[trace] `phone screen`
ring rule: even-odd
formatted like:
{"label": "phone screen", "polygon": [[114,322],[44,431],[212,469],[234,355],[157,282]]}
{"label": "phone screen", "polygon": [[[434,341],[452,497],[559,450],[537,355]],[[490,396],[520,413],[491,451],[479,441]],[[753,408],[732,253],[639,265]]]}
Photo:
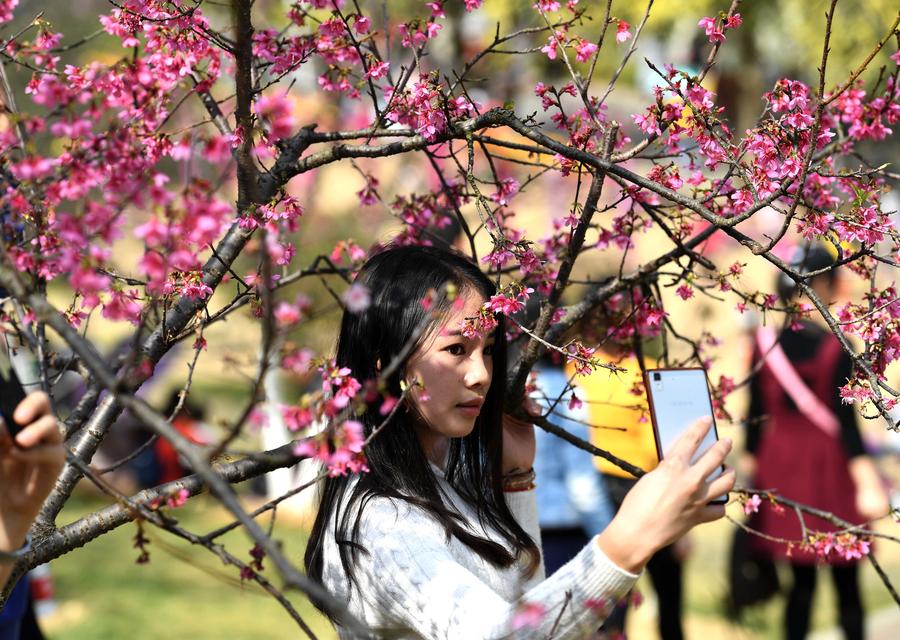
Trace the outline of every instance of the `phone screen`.
{"label": "phone screen", "polygon": [[[697,420],[707,416],[714,416],[705,371],[699,368],[687,369],[651,369],[646,372],[646,384],[659,455],[662,460],[682,433]],[[714,423],[695,453],[691,463],[695,462],[711,447],[715,444],[718,438]],[[723,470],[720,466],[706,479],[710,482],[722,474]]]}

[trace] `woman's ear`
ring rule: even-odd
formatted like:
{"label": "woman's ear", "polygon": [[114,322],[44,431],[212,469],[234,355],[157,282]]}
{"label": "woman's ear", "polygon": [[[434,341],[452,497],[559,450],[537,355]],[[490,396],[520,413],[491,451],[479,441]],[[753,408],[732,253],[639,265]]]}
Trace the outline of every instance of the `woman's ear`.
{"label": "woman's ear", "polygon": [[380,374],[382,369],[381,361],[379,357],[376,361],[375,365],[376,369],[376,374]]}

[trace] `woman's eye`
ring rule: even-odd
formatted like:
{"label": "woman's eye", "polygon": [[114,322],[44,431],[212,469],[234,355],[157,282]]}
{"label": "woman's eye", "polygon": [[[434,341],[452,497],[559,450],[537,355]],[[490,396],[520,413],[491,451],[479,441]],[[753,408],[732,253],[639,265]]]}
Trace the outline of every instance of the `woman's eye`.
{"label": "woman's eye", "polygon": [[452,355],[457,356],[464,355],[465,349],[463,345],[459,344],[452,344],[445,348],[445,351],[449,352]]}
{"label": "woman's eye", "polygon": [[488,356],[493,355],[494,345],[495,344],[490,344],[485,346],[483,350],[483,354]]}

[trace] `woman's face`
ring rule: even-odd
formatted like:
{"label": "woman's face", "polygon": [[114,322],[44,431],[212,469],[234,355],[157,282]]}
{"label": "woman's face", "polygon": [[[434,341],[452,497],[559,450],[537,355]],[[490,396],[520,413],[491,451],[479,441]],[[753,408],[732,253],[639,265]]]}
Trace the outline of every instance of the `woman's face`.
{"label": "woman's face", "polygon": [[459,300],[447,313],[430,336],[411,358],[406,370],[407,381],[418,380],[424,388],[414,387],[411,393],[412,400],[423,420],[417,422],[415,427],[420,443],[429,459],[439,466],[443,464],[450,438],[463,437],[471,433],[491,383],[493,368],[492,350],[494,342],[493,334],[466,339],[460,332],[465,318],[476,315],[485,301],[478,293],[470,290],[463,290]]}

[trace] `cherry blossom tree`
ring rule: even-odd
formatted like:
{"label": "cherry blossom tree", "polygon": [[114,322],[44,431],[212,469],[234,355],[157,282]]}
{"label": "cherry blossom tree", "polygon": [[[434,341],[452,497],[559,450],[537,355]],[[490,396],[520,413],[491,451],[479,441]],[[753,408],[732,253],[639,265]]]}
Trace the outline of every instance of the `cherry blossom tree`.
{"label": "cherry blossom tree", "polygon": [[[315,457],[327,474],[365,473],[365,441],[353,411],[363,403],[379,403],[387,419],[401,399],[388,395],[376,380],[359,380],[320,352],[284,339],[317,310],[295,290],[299,282],[316,281],[350,311],[366,308],[369,292],[349,281],[372,250],[367,237],[347,238],[320,256],[300,249],[318,230],[306,211],[308,200],[328,201],[329,186],[314,195],[308,178],[339,164],[356,173],[360,210],[378,209],[398,221],[398,243],[431,243],[447,225],[458,225],[462,245],[501,285],[466,331],[492,329],[496,313],[514,314],[535,291],[545,297],[534,324],[511,329],[523,346],[509,378],[509,412],[518,413],[532,367],[544,349],[556,349],[583,375],[606,365],[593,343],[562,338],[600,307],[616,317],[615,336],[635,342],[660,339],[671,366],[706,365],[715,357],[715,338],[690,332],[665,306],[670,294],[793,321],[820,314],[853,360],[855,375],[839,392],[872,419],[890,420],[898,398],[886,370],[900,355],[900,299],[894,282],[899,238],[882,198],[899,175],[869,158],[870,151],[889,142],[900,117],[900,16],[894,16],[836,84],[827,80],[840,3],[832,0],[821,20],[820,63],[813,83],[781,77],[759,98],[759,119],[744,132],[733,129],[707,82],[721,52],[742,26],[739,0],[695,21],[703,53],[698,69],[637,59],[638,44],[654,9],[650,0],[638,20],[617,17],[613,3],[537,1],[512,20],[460,45],[462,21],[488,11],[481,0],[387,3],[350,0],[300,0],[277,7],[232,0],[229,7],[200,0],[111,0],[91,36],[73,41],[38,16],[12,31],[18,0],[1,0],[3,118],[0,127],[3,241],[0,256],[4,332],[37,359],[42,386],[51,393],[61,372],[77,372],[87,389],[64,420],[69,461],[34,528],[34,548],[20,570],[72,551],[117,527],[136,522],[138,547],[147,543],[141,527],[153,526],[206,548],[275,596],[310,637],[312,633],[282,591],[295,588],[315,597],[347,624],[359,626],[321,586],[307,579],[255,519],[283,498],[248,514],[231,485]],[[137,393],[156,373],[157,362],[176,345],[191,344],[195,363],[219,346],[207,343],[207,329],[242,313],[257,318],[261,338],[245,409],[206,447],[191,443]],[[120,494],[91,462],[118,416],[125,410],[177,449],[195,475],[132,495]],[[323,388],[276,408],[297,441],[220,463],[245,431],[266,421],[260,408],[267,372],[320,374]],[[861,296],[837,307],[819,298],[787,256],[814,241],[833,246],[843,267],[865,283]],[[189,532],[167,514],[207,490],[235,516],[232,527],[208,533]],[[555,202],[550,234],[530,238],[516,215],[516,204],[541,188],[568,194]],[[483,76],[511,61],[545,70],[528,88],[529,106],[518,106]],[[56,517],[82,477],[112,497],[109,507],[59,528]],[[633,114],[614,112],[616,90],[636,65],[653,74],[652,101]],[[801,542],[822,552],[865,555],[872,537],[900,539],[842,522],[847,538],[827,540],[813,531]],[[743,276],[761,262],[790,277],[809,302],[781,304],[769,288]],[[130,327],[129,349],[110,360],[101,353],[89,322],[96,315]],[[593,279],[580,265],[595,255],[616,266],[613,275],[568,306],[565,291]],[[782,497],[747,489],[740,497],[749,512],[766,498],[798,512],[838,519]],[[533,419],[542,427],[639,475],[643,471],[556,428],[550,415]],[[222,548],[217,539],[233,527],[243,527],[256,544],[250,552]],[[113,59],[66,62],[71,54],[101,40],[116,49]],[[412,193],[394,184],[383,169],[401,163],[421,177]],[[723,375],[715,383],[716,409],[724,414],[726,397],[747,382]],[[661,233],[650,258],[633,259],[634,248],[651,233]],[[730,242],[743,258],[720,265],[713,243]],[[299,114],[296,99],[314,92],[320,102]],[[68,305],[51,304],[52,292],[66,294]],[[192,391],[191,365],[181,401]],[[277,579],[262,570],[264,559],[276,569]]]}

